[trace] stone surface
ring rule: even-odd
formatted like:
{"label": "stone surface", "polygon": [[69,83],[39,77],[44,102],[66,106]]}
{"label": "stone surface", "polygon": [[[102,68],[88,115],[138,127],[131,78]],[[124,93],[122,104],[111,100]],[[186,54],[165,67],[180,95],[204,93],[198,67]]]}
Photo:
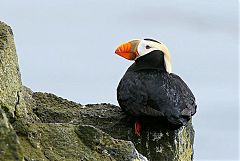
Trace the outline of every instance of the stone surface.
{"label": "stone surface", "polygon": [[23,156],[20,145],[19,140],[14,129],[13,129],[11,124],[10,124],[6,115],[4,111],[0,108],[0,161],[6,161],[10,160],[17,161],[21,161],[23,160]]}
{"label": "stone surface", "polygon": [[[148,160],[153,161],[188,161],[192,160],[193,150],[194,131],[190,121],[188,125],[177,130],[166,129],[166,127],[161,126],[161,122],[154,122],[145,118],[133,118],[124,114],[118,106],[107,104],[101,104],[83,105],[64,99],[53,94],[37,92],[32,92],[29,88],[22,86],[17,60],[12,31],[6,24],[0,22],[0,120],[0,161],[22,160],[27,161],[60,161],[64,160],[69,161],[126,161],[144,161]],[[133,131],[133,126],[136,120],[143,122],[141,136],[137,137]],[[156,127],[150,125],[157,125]]]}
{"label": "stone surface", "polygon": [[14,116],[14,113],[18,99],[18,92],[20,91],[21,85],[21,81],[18,63],[17,62],[17,58],[15,46],[14,44],[13,33],[10,27],[4,23],[0,21],[0,88],[0,102],[4,110],[11,120]]}
{"label": "stone surface", "polygon": [[59,161],[64,160],[75,160],[92,161],[97,160],[101,161],[124,160],[128,161],[133,160],[138,158],[135,147],[131,142],[115,139],[98,129],[92,126],[86,125],[82,126],[78,126],[64,123],[42,123],[38,124],[30,124],[27,128],[27,135],[19,135],[21,145],[23,145],[23,152],[26,159],[31,160],[55,160]]}
{"label": "stone surface", "polygon": [[[56,96],[52,94],[46,93],[37,92],[33,93],[33,97],[37,105],[35,107],[33,111],[43,123],[67,123],[75,125],[91,125],[96,127],[107,133],[115,138],[119,139],[132,141],[138,151],[149,159],[154,161],[160,160],[173,161],[171,160],[187,161],[192,160],[193,155],[193,151],[194,131],[191,122],[188,123],[187,126],[181,128],[177,130],[169,129],[164,128],[166,127],[156,128],[149,128],[147,123],[143,124],[143,130],[140,137],[137,137],[134,133],[133,128],[136,120],[124,114],[119,107],[109,104],[97,104],[83,105],[72,102]],[[157,125],[159,126],[159,122]]]}
{"label": "stone surface", "polygon": [[[92,108],[96,107],[96,111],[92,111],[85,106],[63,99],[52,94],[42,93],[38,92],[34,93],[24,86],[21,91],[21,92],[18,110],[16,113],[17,118],[13,125],[18,135],[21,145],[25,148],[22,148],[25,159],[30,160],[75,160],[82,159],[83,161],[88,160],[110,161],[117,160],[115,161],[122,160],[143,160],[141,161],[148,160],[137,152],[132,142],[113,138],[113,137],[99,129],[91,125],[97,120],[100,110],[105,106],[112,106],[106,104],[99,106],[91,106]],[[21,99],[22,95],[24,95],[24,99]],[[103,122],[99,122],[99,127]],[[27,110],[26,107],[26,103],[28,103]],[[21,110],[22,107],[25,110]]]}

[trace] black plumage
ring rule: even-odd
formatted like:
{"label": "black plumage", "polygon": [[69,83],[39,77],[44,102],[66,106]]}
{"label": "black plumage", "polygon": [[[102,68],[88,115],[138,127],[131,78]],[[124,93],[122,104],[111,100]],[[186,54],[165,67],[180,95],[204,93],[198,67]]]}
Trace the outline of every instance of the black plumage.
{"label": "black plumage", "polygon": [[196,107],[195,98],[191,91],[183,80],[178,76],[174,74],[166,72],[164,64],[164,58],[163,53],[159,50],[155,50],[139,58],[130,66],[118,85],[117,92],[117,97],[120,107],[127,113],[134,116],[139,117],[146,117],[163,118],[169,123],[174,126],[179,127],[186,124],[189,119],[196,113]]}

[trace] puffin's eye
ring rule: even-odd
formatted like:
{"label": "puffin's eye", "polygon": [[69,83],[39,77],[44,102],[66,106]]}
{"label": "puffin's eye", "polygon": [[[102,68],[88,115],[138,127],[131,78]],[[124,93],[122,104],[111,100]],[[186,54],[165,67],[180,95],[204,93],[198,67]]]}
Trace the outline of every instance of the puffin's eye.
{"label": "puffin's eye", "polygon": [[151,47],[148,45],[146,45],[146,49],[150,49]]}

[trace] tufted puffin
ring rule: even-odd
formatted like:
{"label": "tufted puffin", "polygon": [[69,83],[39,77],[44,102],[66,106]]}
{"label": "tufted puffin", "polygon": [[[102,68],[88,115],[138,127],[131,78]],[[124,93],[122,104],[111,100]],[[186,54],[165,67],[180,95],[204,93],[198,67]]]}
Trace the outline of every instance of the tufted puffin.
{"label": "tufted puffin", "polygon": [[[178,128],[186,124],[196,112],[197,105],[196,104],[194,95],[184,81],[178,76],[172,73],[172,69],[169,50],[163,43],[152,39],[134,39],[118,46],[115,51],[116,54],[126,59],[135,61],[127,70],[120,82],[117,88],[117,100],[122,110],[128,114],[135,117],[142,117],[161,118],[171,126]],[[135,134],[140,136],[141,128],[141,123],[137,120],[135,123]]]}

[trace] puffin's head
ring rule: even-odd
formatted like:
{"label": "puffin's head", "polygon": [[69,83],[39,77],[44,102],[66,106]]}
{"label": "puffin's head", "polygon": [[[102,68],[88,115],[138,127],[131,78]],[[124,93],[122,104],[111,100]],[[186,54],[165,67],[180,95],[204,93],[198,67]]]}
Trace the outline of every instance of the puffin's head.
{"label": "puffin's head", "polygon": [[151,39],[142,39],[144,40],[137,39],[133,39],[135,40],[131,40],[120,45],[119,45],[115,51],[115,53],[129,60],[135,60],[143,56],[152,52],[152,51],[159,50],[163,53],[164,57],[165,68],[168,73],[170,73],[172,72],[172,68],[170,60],[170,54],[168,48],[161,42]]}

